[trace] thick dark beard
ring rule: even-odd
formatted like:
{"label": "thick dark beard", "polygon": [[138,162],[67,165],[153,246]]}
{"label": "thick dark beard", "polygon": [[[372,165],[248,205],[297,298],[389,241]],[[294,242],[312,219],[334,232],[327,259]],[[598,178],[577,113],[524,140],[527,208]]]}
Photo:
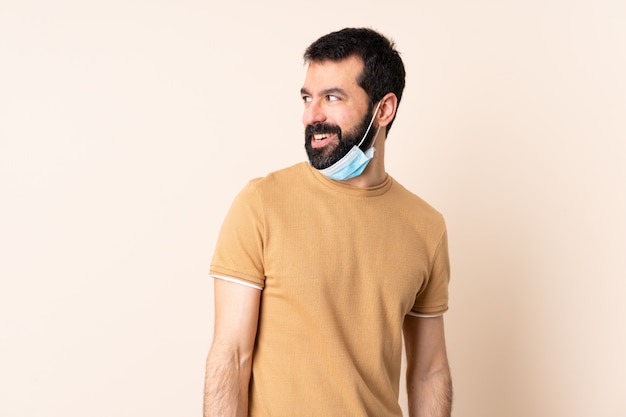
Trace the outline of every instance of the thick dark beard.
{"label": "thick dark beard", "polygon": [[[358,145],[366,131],[370,123],[371,116],[369,111],[364,117],[359,125],[354,130],[347,132],[343,136],[341,128],[337,125],[322,123],[311,125],[307,125],[305,129],[305,149],[311,165],[315,168],[319,170],[330,167],[348,153],[353,146]],[[312,139],[312,135],[319,133],[336,133],[340,142],[336,145],[330,144],[321,148],[313,148],[311,144]],[[376,130],[372,127],[360,147],[364,151],[369,148],[376,134]]]}

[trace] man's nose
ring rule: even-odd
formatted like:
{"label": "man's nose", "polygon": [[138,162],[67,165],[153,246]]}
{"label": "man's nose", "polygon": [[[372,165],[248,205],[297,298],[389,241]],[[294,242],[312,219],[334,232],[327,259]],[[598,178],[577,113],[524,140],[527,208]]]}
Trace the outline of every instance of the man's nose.
{"label": "man's nose", "polygon": [[325,121],[326,117],[322,107],[318,101],[312,101],[306,105],[303,115],[303,123],[306,127],[306,125],[312,125],[316,123],[320,123]]}

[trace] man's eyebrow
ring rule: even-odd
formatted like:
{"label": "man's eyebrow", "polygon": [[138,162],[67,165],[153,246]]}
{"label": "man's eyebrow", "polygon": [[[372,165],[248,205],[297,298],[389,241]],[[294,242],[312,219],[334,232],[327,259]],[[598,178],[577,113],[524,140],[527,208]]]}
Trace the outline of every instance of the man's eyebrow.
{"label": "man's eyebrow", "polygon": [[[331,95],[335,94],[345,96],[347,95],[344,89],[337,87],[333,87],[321,91],[321,95]],[[300,91],[301,95],[311,95],[311,94],[307,89],[303,87]]]}
{"label": "man's eyebrow", "polygon": [[322,95],[336,95],[347,96],[346,91],[341,88],[337,87],[333,87],[333,88],[326,89],[322,91]]}

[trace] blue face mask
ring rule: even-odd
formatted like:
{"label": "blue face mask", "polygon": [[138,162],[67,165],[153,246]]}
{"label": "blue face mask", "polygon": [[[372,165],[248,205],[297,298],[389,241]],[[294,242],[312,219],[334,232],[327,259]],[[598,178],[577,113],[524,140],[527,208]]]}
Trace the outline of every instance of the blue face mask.
{"label": "blue face mask", "polygon": [[[322,174],[331,179],[336,180],[346,180],[361,175],[364,170],[371,159],[373,158],[375,151],[373,144],[369,149],[364,152],[360,149],[360,145],[362,144],[370,130],[375,116],[380,106],[381,102],[379,102],[366,131],[358,145],[354,145],[350,150],[350,151],[334,164],[324,169],[319,170]],[[375,141],[378,131],[377,132],[374,141]]]}

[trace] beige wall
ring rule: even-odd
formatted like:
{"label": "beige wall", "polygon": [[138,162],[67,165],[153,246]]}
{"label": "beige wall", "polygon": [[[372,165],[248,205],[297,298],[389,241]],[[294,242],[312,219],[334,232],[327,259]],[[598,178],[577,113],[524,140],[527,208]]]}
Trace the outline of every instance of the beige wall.
{"label": "beige wall", "polygon": [[301,4],[287,0],[213,5],[206,1],[1,1],[0,15],[0,416],[200,416],[203,365],[212,330],[212,283],[206,273],[219,225],[235,193],[252,177],[303,160],[299,89],[305,72],[300,57],[304,47],[322,33],[346,26],[372,26],[395,38],[406,62],[409,83],[387,148],[389,173],[444,212],[448,221],[452,260],[451,309],[446,317],[449,351],[455,382],[455,416],[505,417],[577,417],[625,415],[626,287],[626,169],[624,165],[626,128],[626,7],[622,1],[323,1]]}

